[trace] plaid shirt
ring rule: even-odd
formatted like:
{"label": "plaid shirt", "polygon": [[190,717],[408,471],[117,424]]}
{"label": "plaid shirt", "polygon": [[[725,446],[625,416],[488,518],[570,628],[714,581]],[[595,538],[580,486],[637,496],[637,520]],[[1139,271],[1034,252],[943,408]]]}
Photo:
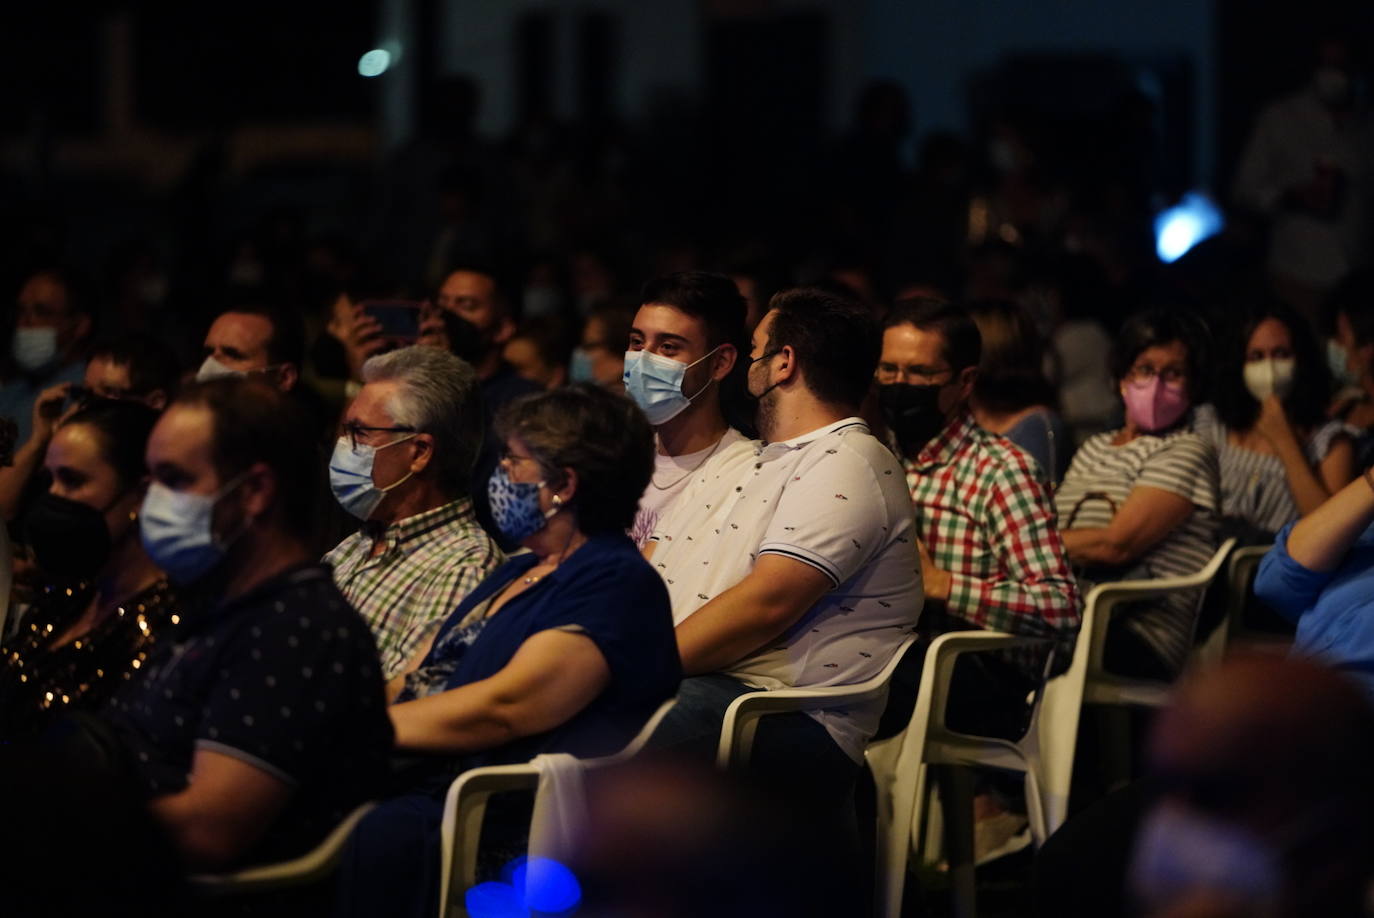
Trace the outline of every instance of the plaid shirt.
{"label": "plaid shirt", "polygon": [[371,627],[381,656],[383,677],[389,679],[401,671],[426,637],[455,609],[461,600],[503,561],[503,554],[477,521],[470,498],[465,497],[434,509],[420,513],[386,527],[380,536],[385,546],[376,556],[370,556],[378,532],[369,524],[325,555],[339,589]]}
{"label": "plaid shirt", "polygon": [[[915,512],[918,534],[935,565],[951,575],[950,596],[943,608],[928,600],[919,625],[923,633],[936,634],[971,626],[1029,636],[1054,638],[1061,649],[1055,668],[1066,667],[1080,621],[1080,598],[1059,534],[1052,496],[1038,478],[1035,465],[1011,441],[983,430],[966,411],[952,421],[913,459],[904,463]],[[1039,677],[1045,653],[1014,653],[1013,660],[1033,677]]]}

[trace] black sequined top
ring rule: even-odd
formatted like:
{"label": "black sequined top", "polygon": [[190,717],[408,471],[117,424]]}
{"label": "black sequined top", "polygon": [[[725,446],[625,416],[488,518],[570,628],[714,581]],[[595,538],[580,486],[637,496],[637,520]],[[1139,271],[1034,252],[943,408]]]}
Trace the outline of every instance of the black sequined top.
{"label": "black sequined top", "polygon": [[137,677],[157,642],[180,622],[178,603],[165,579],[129,598],[88,633],[57,648],[51,645],[90,604],[90,589],[47,587],[29,609],[17,635],[0,649],[0,739],[8,740],[40,732],[51,716],[64,710],[94,711],[104,704],[120,687]]}

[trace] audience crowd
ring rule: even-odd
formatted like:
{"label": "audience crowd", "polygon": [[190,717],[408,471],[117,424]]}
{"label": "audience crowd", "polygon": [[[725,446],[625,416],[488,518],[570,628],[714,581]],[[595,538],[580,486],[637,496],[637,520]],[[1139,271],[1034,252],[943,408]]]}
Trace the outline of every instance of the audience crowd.
{"label": "audience crowd", "polygon": [[[1274,706],[1277,728],[1325,749],[1274,685],[1288,664],[1314,705],[1332,705],[1365,764],[1374,691],[1374,280],[1355,245],[1366,189],[1357,163],[1312,153],[1309,174],[1293,168],[1293,131],[1349,131],[1365,114],[1332,79],[1350,65],[1328,42],[1310,86],[1262,118],[1239,173],[1232,226],[1172,266],[1153,262],[1124,172],[1080,178],[1054,164],[1052,143],[1010,110],[992,126],[986,163],[956,137],[932,137],[912,175],[891,154],[900,138],[861,119],[820,188],[816,247],[768,246],[735,230],[680,239],[617,190],[612,151],[569,145],[567,164],[531,136],[516,136],[506,164],[473,138],[427,150],[442,219],[430,238],[381,231],[369,253],[277,214],[225,252],[223,278],[151,255],[117,260],[103,288],[35,245],[17,266],[0,369],[0,413],[15,426],[0,492],[13,585],[0,626],[0,773],[52,798],[77,776],[109,790],[91,812],[118,812],[171,878],[302,855],[361,803],[377,801],[347,843],[332,896],[333,914],[434,914],[445,791],[462,770],[556,753],[598,757],[621,748],[668,698],[677,701],[648,741],[668,761],[711,762],[729,705],[747,691],[852,685],[897,664],[887,700],[765,717],[753,739],[752,772],[801,801],[836,872],[859,862],[864,747],[910,720],[930,640],[952,630],[987,629],[1037,639],[1030,647],[960,660],[946,713],[955,729],[1014,740],[1024,732],[1035,688],[1068,666],[1093,584],[1195,574],[1228,538],[1269,546],[1255,590],[1296,632],[1295,652],[1321,662],[1234,667],[1237,700],[1225,700],[1224,670],[1193,686],[1162,724],[1151,759],[1165,782],[1125,820],[1096,822],[1103,838],[1143,831],[1133,870],[1113,873],[1150,914],[1304,914],[1313,901],[1343,908],[1374,878],[1363,811],[1358,847],[1326,885],[1304,888],[1289,851],[1349,820],[1336,787],[1299,795],[1238,753]],[[1112,620],[1104,657],[1110,671],[1171,682],[1183,672],[1200,631],[1200,594],[1137,603]],[[1258,814],[1209,800],[1209,741],[1230,770],[1274,791]],[[1174,842],[1239,859],[1239,824],[1266,866],[1188,872]],[[19,903],[43,902],[37,850],[6,865]],[[986,781],[979,813],[1020,831],[1024,802]],[[1367,808],[1357,771],[1327,764],[1295,785],[1331,776]],[[492,807],[494,844],[519,847],[518,817]],[[1176,911],[1172,891],[1220,896],[1212,911]],[[53,811],[27,803],[13,829],[38,833]],[[877,86],[860,115],[906,103],[892,86]],[[645,220],[646,233],[596,236],[622,219]],[[398,202],[420,176],[388,175]],[[1268,253],[1253,240],[1266,214],[1274,231]],[[153,897],[114,878],[111,896]]]}

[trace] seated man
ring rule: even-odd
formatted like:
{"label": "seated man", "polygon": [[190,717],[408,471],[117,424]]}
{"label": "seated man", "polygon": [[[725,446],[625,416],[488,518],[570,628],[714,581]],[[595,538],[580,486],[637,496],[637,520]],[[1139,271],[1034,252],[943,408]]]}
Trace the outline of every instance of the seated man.
{"label": "seated man", "polygon": [[[1052,639],[1058,650],[1057,666],[1068,665],[1080,620],[1078,591],[1056,527],[1054,506],[1032,460],[1011,441],[979,428],[967,407],[980,361],[980,334],[971,316],[958,306],[931,300],[900,301],[886,317],[877,378],[880,405],[899,445],[915,511],[926,603],[920,630],[928,638],[950,630],[981,628]],[[977,719],[962,726],[975,732],[1016,733],[1020,727],[1018,705],[1042,674],[1046,651],[1016,654],[1010,667],[1000,656],[976,655],[963,658],[960,676],[978,679],[978,690],[953,693],[952,699],[971,700],[978,710],[958,712]],[[914,702],[926,641],[911,650],[897,678],[883,732],[895,732],[903,727]]]}
{"label": "seated man", "polygon": [[345,539],[323,559],[333,567],[335,583],[372,628],[380,651],[384,678],[390,679],[428,651],[433,632],[474,587],[502,562],[502,553],[476,520],[469,488],[472,468],[482,440],[483,412],[476,374],[468,364],[438,348],[414,346],[371,357],[362,368],[365,384],[345,414],[344,435],[338,438],[330,464],[330,486],[343,508],[366,523],[363,530]]}
{"label": "seated man", "polygon": [[104,713],[155,819],[192,869],[221,869],[243,861],[272,860],[299,855],[315,844],[354,807],[376,794],[393,741],[374,644],[365,624],[340,595],[324,566],[311,563],[303,538],[310,525],[312,481],[318,474],[306,429],[289,400],[259,381],[219,380],[192,385],[179,395],[155,427],[146,450],[152,480],[139,517],[148,556],[176,583],[188,607],[179,631],[144,663],[148,674],[115,697]]}
{"label": "seated man", "polygon": [[[657,527],[646,554],[669,586],[685,680],[676,706],[655,738],[662,744],[694,743],[713,750],[725,709],[735,697],[751,690],[850,684],[875,676],[915,624],[923,600],[911,505],[897,460],[854,414],[871,381],[879,350],[878,331],[868,311],[818,289],[797,289],[777,295],[753,335],[748,389],[758,400],[758,425],[763,438],[750,461],[688,489]],[[816,713],[776,715],[760,728],[754,759],[759,768],[810,785],[818,798],[836,805],[846,799],[866,742],[877,726],[881,706],[865,705]]]}
{"label": "seated man", "polygon": [[626,394],[642,409],[656,433],[655,471],[641,499],[631,536],[642,548],[657,523],[694,477],[709,474],[706,463],[711,462],[711,471],[737,457],[752,456],[752,443],[729,424],[722,410],[722,390],[731,379],[744,340],[745,302],[728,277],[700,272],[685,272],[656,279],[645,286],[630,334],[624,374]]}

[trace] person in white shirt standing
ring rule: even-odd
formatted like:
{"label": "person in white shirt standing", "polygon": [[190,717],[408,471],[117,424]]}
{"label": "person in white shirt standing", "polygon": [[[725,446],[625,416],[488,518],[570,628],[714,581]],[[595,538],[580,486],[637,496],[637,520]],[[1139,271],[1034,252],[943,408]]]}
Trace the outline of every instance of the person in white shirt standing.
{"label": "person in white shirt standing", "polygon": [[[755,445],[752,457],[721,475],[697,476],[659,524],[645,553],[668,585],[685,675],[678,702],[654,737],[656,745],[703,752],[714,749],[725,709],[736,696],[752,690],[851,684],[876,675],[915,624],[923,599],[912,508],[899,462],[857,415],[877,363],[881,342],[873,317],[859,305],[820,290],[802,288],[778,294],[753,335],[747,389],[758,401],[758,427],[765,441]],[[757,771],[805,791],[818,808],[847,802],[866,742],[877,726],[881,705],[862,705],[809,714],[781,714],[765,718],[756,735],[752,763]]]}
{"label": "person in white shirt standing", "polygon": [[624,373],[625,393],[639,405],[655,429],[657,447],[654,474],[641,499],[631,536],[642,549],[657,523],[696,475],[717,474],[722,466],[752,453],[752,442],[727,422],[722,403],[722,391],[738,381],[737,360],[745,344],[745,301],[729,277],[702,272],[680,272],[655,279],[645,284],[630,334]]}

